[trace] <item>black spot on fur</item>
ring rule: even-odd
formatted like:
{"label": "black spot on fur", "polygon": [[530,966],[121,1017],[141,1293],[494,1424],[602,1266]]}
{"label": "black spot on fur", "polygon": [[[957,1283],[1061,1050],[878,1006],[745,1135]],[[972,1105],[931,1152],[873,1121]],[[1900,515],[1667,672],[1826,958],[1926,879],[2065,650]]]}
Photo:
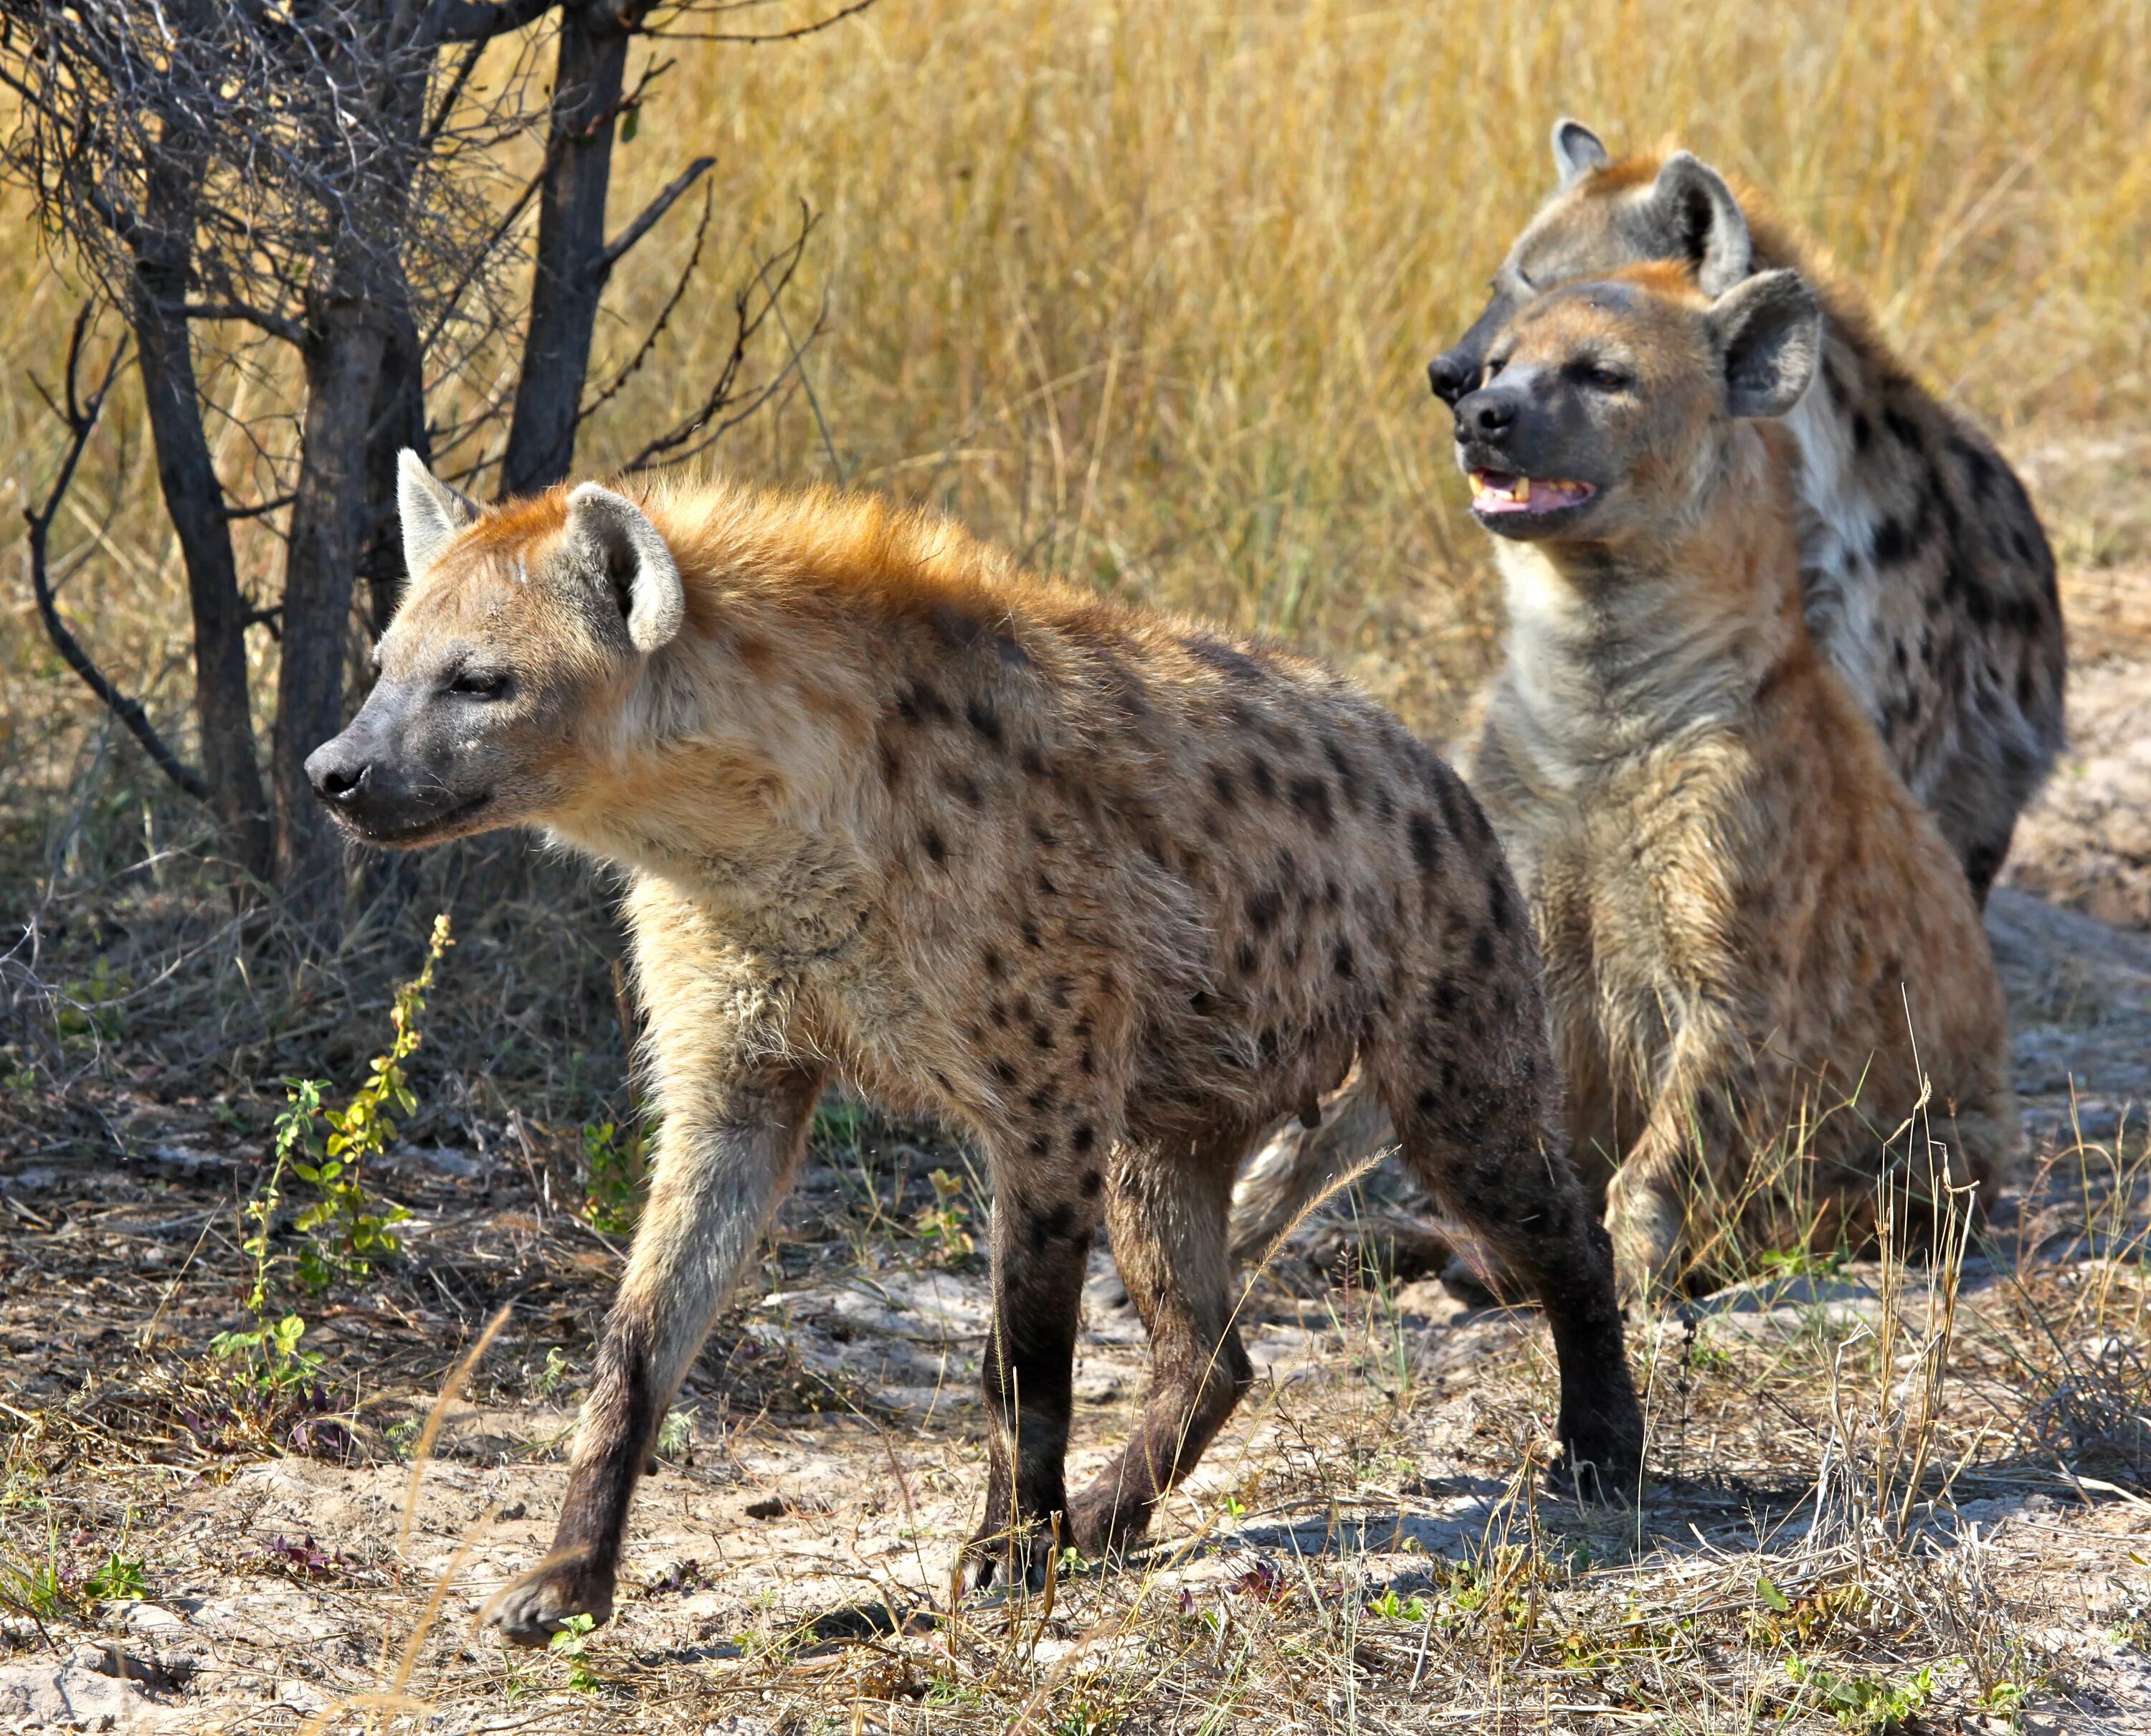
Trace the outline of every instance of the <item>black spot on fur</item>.
{"label": "black spot on fur", "polygon": [[1360,809],[1362,799],[1362,781],[1356,764],[1335,741],[1325,737],[1321,743],[1324,757],[1338,779],[1340,790],[1348,807],[1357,812]]}
{"label": "black spot on fur", "polygon": [[1440,850],[1438,834],[1430,815],[1422,811],[1415,811],[1407,818],[1407,832],[1414,859],[1422,876],[1431,876],[1438,868]]}
{"label": "black spot on fur", "polygon": [[1906,526],[1895,518],[1885,518],[1875,529],[1872,553],[1878,564],[1890,566],[1901,564],[1912,551],[1912,539]]}
{"label": "black spot on fur", "polygon": [[1250,782],[1259,794],[1266,800],[1275,800],[1277,794],[1277,787],[1270,768],[1266,762],[1251,756],[1248,766],[1248,774]]}
{"label": "black spot on fur", "polygon": [[977,809],[982,803],[982,794],[977,783],[969,774],[959,770],[948,769],[944,772],[944,779],[949,789],[968,806]]}
{"label": "black spot on fur", "polygon": [[990,704],[982,699],[974,698],[966,702],[965,716],[972,730],[984,741],[998,746],[1002,739],[1001,725]]}
{"label": "black spot on fur", "polygon": [[1900,443],[1908,447],[1917,448],[1922,443],[1921,433],[1916,423],[1894,406],[1887,406],[1882,412],[1883,421],[1890,435]]}
{"label": "black spot on fur", "polygon": [[1229,772],[1222,767],[1213,765],[1208,769],[1212,789],[1219,805],[1229,809],[1237,806],[1239,797],[1237,787]]}
{"label": "black spot on fur", "polygon": [[1423,1089],[1415,1096],[1415,1107],[1423,1115],[1430,1115],[1436,1109],[1439,1101],[1433,1091]]}
{"label": "black spot on fur", "polygon": [[1260,681],[1263,672],[1259,666],[1240,650],[1207,634],[1193,634],[1182,641],[1191,658],[1237,681],[1247,682]]}
{"label": "black spot on fur", "polygon": [[1350,979],[1354,972],[1354,958],[1353,948],[1347,942],[1339,942],[1335,947],[1333,955],[1333,965],[1335,974],[1341,979]]}
{"label": "black spot on fur", "polygon": [[886,786],[893,790],[900,781],[903,772],[902,757],[887,741],[883,740],[879,745],[881,777]]}
{"label": "black spot on fur", "polygon": [[1258,934],[1267,935],[1273,929],[1282,913],[1282,898],[1278,889],[1273,887],[1260,888],[1249,900],[1247,908],[1248,919]]}
{"label": "black spot on fur", "polygon": [[939,691],[929,683],[915,681],[905,693],[898,696],[897,706],[898,713],[906,721],[914,723],[944,718],[949,715],[949,708]]}
{"label": "black spot on fur", "polygon": [[1488,890],[1490,914],[1496,928],[1505,934],[1511,930],[1513,920],[1513,911],[1504,876],[1497,871],[1488,877]]}
{"label": "black spot on fur", "polygon": [[1259,955],[1256,947],[1250,942],[1242,942],[1237,949],[1234,958],[1234,968],[1242,976],[1253,975],[1258,967]]}
{"label": "black spot on fur", "polygon": [[1035,1047],[1043,1050],[1050,1050],[1055,1045],[1055,1040],[1050,1029],[1043,1024],[1033,1025],[1031,1031],[1031,1040]]}
{"label": "black spot on fur", "polygon": [[947,855],[947,848],[944,840],[935,828],[929,827],[920,835],[920,845],[932,862],[938,865],[944,863]]}
{"label": "black spot on fur", "polygon": [[1047,874],[1041,871],[1036,877],[1036,883],[1041,893],[1049,898],[1059,896],[1059,888]]}
{"label": "black spot on fur", "polygon": [[1011,1086],[1017,1083],[1020,1076],[1014,1063],[1004,1057],[993,1059],[989,1065],[989,1075],[1001,1086]]}
{"label": "black spot on fur", "polygon": [[1095,1198],[1101,1192],[1103,1185],[1102,1173],[1096,1168],[1084,1170],[1081,1177],[1080,1186],[1086,1198]]}
{"label": "black spot on fur", "polygon": [[1308,822],[1318,835],[1328,836],[1334,828],[1329,786],[1322,779],[1304,777],[1293,781],[1289,792],[1292,804]]}
{"label": "black spot on fur", "polygon": [[1063,1202],[1032,1220],[1030,1231],[1030,1243],[1033,1253],[1043,1253],[1051,1243],[1070,1240],[1075,1233],[1076,1215],[1073,1207]]}
{"label": "black spot on fur", "polygon": [[1040,1132],[1032,1136],[1029,1142],[1029,1150],[1031,1156],[1041,1159],[1050,1156],[1052,1152],[1052,1141],[1050,1133]]}
{"label": "black spot on fur", "polygon": [[1005,963],[996,949],[988,946],[983,952],[981,957],[982,964],[989,979],[999,981],[1005,974]]}
{"label": "black spot on fur", "polygon": [[1053,1081],[1049,1079],[1045,1083],[1031,1091],[1025,1100],[1028,1106],[1035,1113],[1045,1113],[1053,1107],[1057,1099],[1057,1090]]}
{"label": "black spot on fur", "polygon": [[1086,1154],[1093,1149],[1096,1141],[1096,1130],[1090,1123],[1081,1123],[1074,1129],[1071,1137],[1071,1150],[1079,1155]]}
{"label": "black spot on fur", "polygon": [[1865,454],[1872,443],[1874,432],[1872,422],[1864,412],[1855,411],[1851,417],[1851,428],[1855,451]]}
{"label": "black spot on fur", "polygon": [[1034,923],[1027,919],[1020,925],[1020,936],[1026,948],[1035,949],[1040,946],[1041,943],[1038,929]]}

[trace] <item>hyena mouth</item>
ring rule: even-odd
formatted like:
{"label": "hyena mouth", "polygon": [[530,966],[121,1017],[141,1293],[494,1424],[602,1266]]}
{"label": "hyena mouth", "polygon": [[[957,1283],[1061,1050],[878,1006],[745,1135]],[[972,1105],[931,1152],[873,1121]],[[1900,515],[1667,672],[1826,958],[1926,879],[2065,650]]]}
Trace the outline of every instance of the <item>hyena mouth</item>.
{"label": "hyena mouth", "polygon": [[405,848],[432,843],[488,807],[493,799],[490,792],[474,797],[441,813],[401,827],[384,826],[356,826],[365,842],[381,847]]}
{"label": "hyena mouth", "polygon": [[1470,473],[1474,513],[1487,516],[1512,514],[1538,514],[1551,513],[1583,504],[1597,492],[1594,485],[1584,482],[1532,478],[1496,470],[1475,469]]}

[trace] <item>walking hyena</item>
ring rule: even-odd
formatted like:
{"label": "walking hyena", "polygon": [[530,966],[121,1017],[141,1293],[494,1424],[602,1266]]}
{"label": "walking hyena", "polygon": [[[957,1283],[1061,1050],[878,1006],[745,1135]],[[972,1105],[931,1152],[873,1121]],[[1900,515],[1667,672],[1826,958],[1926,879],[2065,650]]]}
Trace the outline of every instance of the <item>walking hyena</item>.
{"label": "walking hyena", "polygon": [[[1451,404],[1480,379],[1490,341],[1531,298],[1562,283],[1658,259],[1683,264],[1708,293],[1719,294],[1756,270],[1795,267],[1818,289],[1825,321],[1820,362],[1812,386],[1785,420],[1795,440],[1796,518],[1805,610],[1818,645],[1878,728],[1899,777],[1936,817],[1981,903],[2007,853],[2016,821],[2062,746],[2065,648],[2051,549],[2023,488],[1988,438],[1921,387],[1878,333],[1856,289],[1816,270],[1810,249],[1767,215],[1766,201],[1683,152],[1615,160],[1588,128],[1564,119],[1552,133],[1560,185],[1511,248],[1480,319],[1428,368],[1435,394]],[[1334,1177],[1383,1141],[1388,1130],[1355,1093],[1348,1093],[1314,1132],[1283,1131],[1251,1163],[1233,1211],[1233,1244],[1243,1255],[1262,1247]]]}
{"label": "walking hyena", "polygon": [[[650,1195],[602,1342],[553,1555],[499,1612],[511,1637],[539,1643],[569,1614],[608,1615],[630,1496],[672,1394],[798,1162],[816,1100],[833,1074],[886,1104],[945,1116],[982,1142],[995,1191],[988,1517],[967,1551],[983,1582],[999,1562],[1040,1572],[1052,1529],[1092,1553],[1132,1539],[1221,1425],[1251,1376],[1232,1323],[1224,1230],[1233,1171],[1261,1129],[1335,1085],[1355,1053],[1434,1195],[1495,1242],[1543,1297],[1559,1357],[1566,1455],[1617,1489],[1637,1475],[1642,1436],[1605,1241],[1566,1160],[1545,1148],[1557,1091],[1524,908],[1480,811],[1449,768],[1333,677],[1269,650],[1129,612],[1027,576],[945,520],[824,493],[781,499],[716,483],[634,500],[590,484],[474,514],[407,456],[402,501],[412,587],[378,649],[379,681],[350,727],[308,762],[314,787],[361,838],[402,847],[519,823],[625,868],[650,1080],[663,1119]],[[1121,1459],[1072,1501],[1062,1483],[1080,1288],[1099,1217],[1153,1341],[1154,1384]]]}
{"label": "walking hyena", "polygon": [[[1680,267],[1656,263],[1551,291],[1527,304],[1490,340],[1482,386],[1458,401],[1455,441],[1480,523],[1496,535],[1510,622],[1506,665],[1490,694],[1475,782],[1536,919],[1577,1161],[1612,1166],[1607,1216],[1624,1288],[1647,1293],[1700,1260],[1734,1221],[1774,1243],[1863,1236],[1886,1162],[1918,1220],[1944,1185],[1990,1199],[2017,1141],[2002,1000],[1976,904],[1931,817],[1908,794],[1844,680],[1819,653],[1802,606],[1791,436],[1758,421],[1790,412],[1809,382],[1823,338],[1820,306],[1794,272],[1749,276],[1713,300]],[[1923,1075],[1934,1095],[1894,1161],[1885,1150],[1921,1105]]]}

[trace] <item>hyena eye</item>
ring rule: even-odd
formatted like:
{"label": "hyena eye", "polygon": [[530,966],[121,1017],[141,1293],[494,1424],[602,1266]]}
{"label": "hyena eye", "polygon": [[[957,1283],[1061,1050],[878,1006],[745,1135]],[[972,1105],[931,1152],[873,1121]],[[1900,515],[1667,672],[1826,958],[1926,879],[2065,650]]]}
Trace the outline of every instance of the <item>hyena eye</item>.
{"label": "hyena eye", "polygon": [[446,691],[452,695],[481,699],[494,699],[503,696],[509,689],[509,677],[504,673],[465,670],[458,672],[450,680]]}
{"label": "hyena eye", "polygon": [[1489,358],[1484,365],[1481,382],[1482,386],[1491,382],[1506,367],[1506,358]]}

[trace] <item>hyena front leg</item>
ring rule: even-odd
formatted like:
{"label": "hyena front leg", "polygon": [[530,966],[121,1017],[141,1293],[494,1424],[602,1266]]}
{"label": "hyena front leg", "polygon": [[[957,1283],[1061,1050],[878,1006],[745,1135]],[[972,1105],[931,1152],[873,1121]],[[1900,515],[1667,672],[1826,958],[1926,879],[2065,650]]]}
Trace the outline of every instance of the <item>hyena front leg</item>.
{"label": "hyena front leg", "polygon": [[646,1205],[633,1243],[628,1269],[605,1326],[555,1537],[544,1562],[501,1601],[491,1619],[512,1642],[543,1647],[570,1615],[609,1619],[629,1503],[676,1388],[701,1345],[719,1307],[795,1172],[823,1081],[817,1069],[768,1062],[711,1091],[708,1101],[686,1111],[668,1105]]}

